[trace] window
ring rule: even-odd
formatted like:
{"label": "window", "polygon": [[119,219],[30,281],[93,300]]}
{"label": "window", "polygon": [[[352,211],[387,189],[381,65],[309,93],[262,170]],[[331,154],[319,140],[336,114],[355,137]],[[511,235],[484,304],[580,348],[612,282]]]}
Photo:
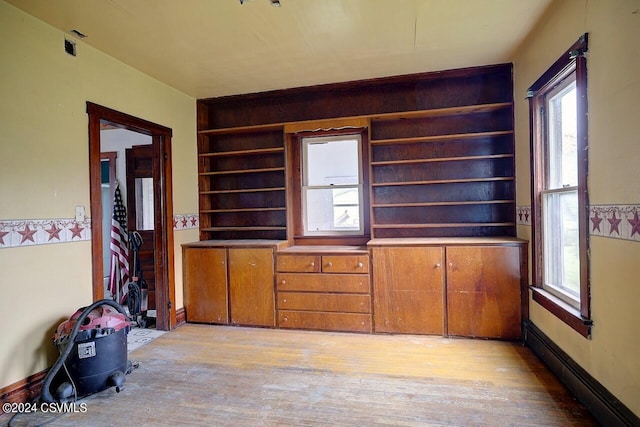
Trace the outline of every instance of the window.
{"label": "window", "polygon": [[529,90],[531,123],[532,170],[533,260],[534,299],[584,335],[589,336],[590,329],[588,261],[587,164],[587,90],[586,67],[587,35],[585,34],[537,80]]}
{"label": "window", "polygon": [[363,235],[362,175],[361,166],[361,139],[359,134],[324,137],[302,137],[302,213],[305,236],[324,235]]}

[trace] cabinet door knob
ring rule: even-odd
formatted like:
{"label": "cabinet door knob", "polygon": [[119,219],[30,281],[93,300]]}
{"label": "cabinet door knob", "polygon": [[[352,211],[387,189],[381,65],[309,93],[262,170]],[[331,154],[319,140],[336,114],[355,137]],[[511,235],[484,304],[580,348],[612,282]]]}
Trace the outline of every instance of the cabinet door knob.
{"label": "cabinet door knob", "polygon": [[453,267],[453,262],[450,262],[449,265],[449,267]]}
{"label": "cabinet door knob", "polygon": [[435,268],[437,268],[441,267],[441,263],[440,262],[436,262],[435,264]]}

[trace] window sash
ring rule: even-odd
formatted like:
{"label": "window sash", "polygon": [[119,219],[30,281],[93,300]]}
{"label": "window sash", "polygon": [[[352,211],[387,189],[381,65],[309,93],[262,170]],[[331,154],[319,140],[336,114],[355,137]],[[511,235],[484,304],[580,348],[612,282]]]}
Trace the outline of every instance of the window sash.
{"label": "window sash", "polygon": [[[302,160],[302,219],[304,236],[359,236],[364,235],[364,216],[362,154],[362,139],[360,134],[346,134],[337,136],[321,137],[308,137],[302,138],[303,153]],[[342,173],[348,173],[348,176],[335,178],[333,183],[321,185],[309,178],[310,162],[309,148],[317,144],[329,144],[333,142],[350,141],[356,141],[357,157],[353,169],[338,170]],[[357,193],[357,202],[343,203],[335,203],[335,191],[354,189]],[[316,173],[318,164],[314,162],[313,166]],[[345,221],[341,226],[340,219]],[[309,186],[310,180],[314,184]]]}
{"label": "window sash", "polygon": [[579,220],[578,187],[572,187],[542,192],[542,228],[543,250],[543,288],[547,290],[574,307],[579,308],[580,304],[580,289]]}

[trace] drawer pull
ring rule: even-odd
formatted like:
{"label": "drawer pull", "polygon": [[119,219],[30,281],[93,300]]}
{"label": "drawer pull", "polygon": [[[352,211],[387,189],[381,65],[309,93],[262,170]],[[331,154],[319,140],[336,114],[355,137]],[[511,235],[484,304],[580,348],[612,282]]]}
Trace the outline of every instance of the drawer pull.
{"label": "drawer pull", "polygon": [[328,267],[332,267],[333,263],[332,265],[332,262],[328,262],[326,266]]}
{"label": "drawer pull", "polygon": [[286,303],[287,301],[286,297],[284,300],[283,298],[283,303]]}
{"label": "drawer pull", "polygon": [[282,279],[284,280],[281,280],[281,284],[284,285],[286,284],[286,280]]}
{"label": "drawer pull", "polygon": [[315,267],[315,262],[312,261],[310,264],[311,267]]}
{"label": "drawer pull", "polygon": [[357,268],[363,268],[364,264],[361,262],[359,262],[357,266],[359,267]]}

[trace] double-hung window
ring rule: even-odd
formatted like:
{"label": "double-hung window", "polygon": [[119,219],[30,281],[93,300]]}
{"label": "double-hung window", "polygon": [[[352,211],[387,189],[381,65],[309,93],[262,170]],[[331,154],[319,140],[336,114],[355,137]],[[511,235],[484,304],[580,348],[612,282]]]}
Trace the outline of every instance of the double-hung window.
{"label": "double-hung window", "polygon": [[363,235],[363,192],[361,162],[361,134],[351,134],[325,137],[302,137],[302,208],[304,231],[304,236]]}
{"label": "double-hung window", "polygon": [[590,334],[589,305],[588,251],[587,136],[587,92],[586,65],[587,35],[584,35],[536,81],[529,90],[531,122],[532,172],[533,263],[534,299],[585,336]]}

